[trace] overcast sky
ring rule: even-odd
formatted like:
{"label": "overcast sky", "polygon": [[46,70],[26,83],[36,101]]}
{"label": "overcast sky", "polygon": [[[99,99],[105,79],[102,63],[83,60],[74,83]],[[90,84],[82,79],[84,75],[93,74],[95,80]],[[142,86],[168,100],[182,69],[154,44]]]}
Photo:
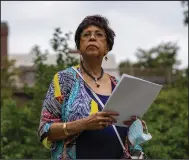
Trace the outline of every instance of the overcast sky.
{"label": "overcast sky", "polygon": [[[159,44],[161,42],[165,42],[172,41],[177,42],[180,48],[178,57],[182,62],[181,68],[188,65],[188,27],[183,25],[183,9],[179,1],[160,1],[152,2],[137,1],[139,2],[131,1],[103,1],[64,1],[52,2],[48,1],[40,2],[29,2],[25,1],[15,2],[1,2],[1,21],[7,21],[10,29],[9,40],[9,54],[28,54],[33,46],[37,43],[43,50],[48,49],[51,51],[49,42],[55,27],[60,27],[64,33],[71,31],[75,33],[76,28],[85,16],[95,14],[100,14],[106,16],[109,20],[111,26],[116,33],[115,44],[111,53],[114,54],[117,62],[128,59],[136,62],[136,58],[135,54],[138,48],[148,49]],[[75,47],[73,36],[69,46]]]}

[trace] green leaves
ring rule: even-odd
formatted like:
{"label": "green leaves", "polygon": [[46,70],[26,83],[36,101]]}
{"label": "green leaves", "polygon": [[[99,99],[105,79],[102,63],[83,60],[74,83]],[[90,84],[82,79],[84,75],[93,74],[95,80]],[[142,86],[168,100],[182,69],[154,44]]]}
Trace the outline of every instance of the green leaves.
{"label": "green leaves", "polygon": [[166,43],[159,44],[159,45],[148,50],[144,50],[140,48],[136,53],[136,58],[137,56],[138,62],[133,66],[143,66],[147,68],[160,68],[164,67],[169,68],[173,68],[174,65],[179,65],[180,62],[177,60],[176,59],[176,58],[179,48],[176,43],[168,42]]}
{"label": "green leaves", "polygon": [[168,90],[163,90],[160,94],[158,98],[150,108],[148,112],[144,116],[144,118],[147,123],[149,131],[152,135],[153,139],[144,144],[144,149],[148,156],[148,157],[153,159],[157,158],[164,159],[164,158],[169,159],[174,159],[178,158],[181,159],[188,158],[188,127],[187,123],[188,112],[187,107],[188,101],[188,97],[187,99],[188,93],[187,88],[183,89],[173,88],[166,89]]}
{"label": "green leaves", "polygon": [[181,1],[183,8],[185,8],[184,13],[183,11],[184,19],[184,24],[187,25],[188,25],[188,1]]}

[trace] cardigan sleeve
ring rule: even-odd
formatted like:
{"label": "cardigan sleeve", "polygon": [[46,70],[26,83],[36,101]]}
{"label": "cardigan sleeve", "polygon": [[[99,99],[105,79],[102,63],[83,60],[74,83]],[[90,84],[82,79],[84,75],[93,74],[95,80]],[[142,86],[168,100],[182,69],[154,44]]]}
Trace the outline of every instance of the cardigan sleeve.
{"label": "cardigan sleeve", "polygon": [[59,83],[59,72],[55,74],[53,79],[50,85],[45,98],[43,102],[41,111],[40,122],[38,130],[38,135],[42,143],[47,149],[51,149],[53,142],[49,141],[47,136],[50,126],[55,122],[61,122],[61,104],[62,104],[64,99],[62,94],[61,91]]}

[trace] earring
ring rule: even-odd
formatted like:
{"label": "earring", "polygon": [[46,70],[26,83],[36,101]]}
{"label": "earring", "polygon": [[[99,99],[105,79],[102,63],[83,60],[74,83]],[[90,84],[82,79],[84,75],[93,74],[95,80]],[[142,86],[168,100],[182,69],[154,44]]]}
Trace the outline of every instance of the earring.
{"label": "earring", "polygon": [[107,53],[104,55],[105,57],[106,62],[108,60],[107,56],[109,49],[107,47]]}

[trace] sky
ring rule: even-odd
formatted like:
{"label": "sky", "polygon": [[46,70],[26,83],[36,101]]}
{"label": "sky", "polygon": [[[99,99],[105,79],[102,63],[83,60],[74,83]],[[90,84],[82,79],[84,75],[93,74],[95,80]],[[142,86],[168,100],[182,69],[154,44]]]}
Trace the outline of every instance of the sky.
{"label": "sky", "polygon": [[75,48],[74,35],[76,29],[85,16],[99,14],[108,18],[111,28],[116,32],[115,43],[111,52],[115,57],[117,63],[124,60],[128,59],[134,62],[137,60],[135,55],[138,48],[141,48],[147,50],[163,42],[176,42],[180,48],[177,59],[181,60],[181,64],[179,68],[183,68],[188,66],[188,26],[185,26],[183,22],[184,17],[183,14],[183,7],[179,1],[103,1],[19,1],[15,2],[1,1],[1,21],[7,21],[9,28],[9,46],[8,50],[9,54],[29,54],[33,46],[37,44],[44,52],[47,48],[52,55],[53,53],[50,44],[50,40],[52,37],[55,28],[60,27],[64,34],[70,31],[74,33],[73,34],[69,43],[70,47]]}

